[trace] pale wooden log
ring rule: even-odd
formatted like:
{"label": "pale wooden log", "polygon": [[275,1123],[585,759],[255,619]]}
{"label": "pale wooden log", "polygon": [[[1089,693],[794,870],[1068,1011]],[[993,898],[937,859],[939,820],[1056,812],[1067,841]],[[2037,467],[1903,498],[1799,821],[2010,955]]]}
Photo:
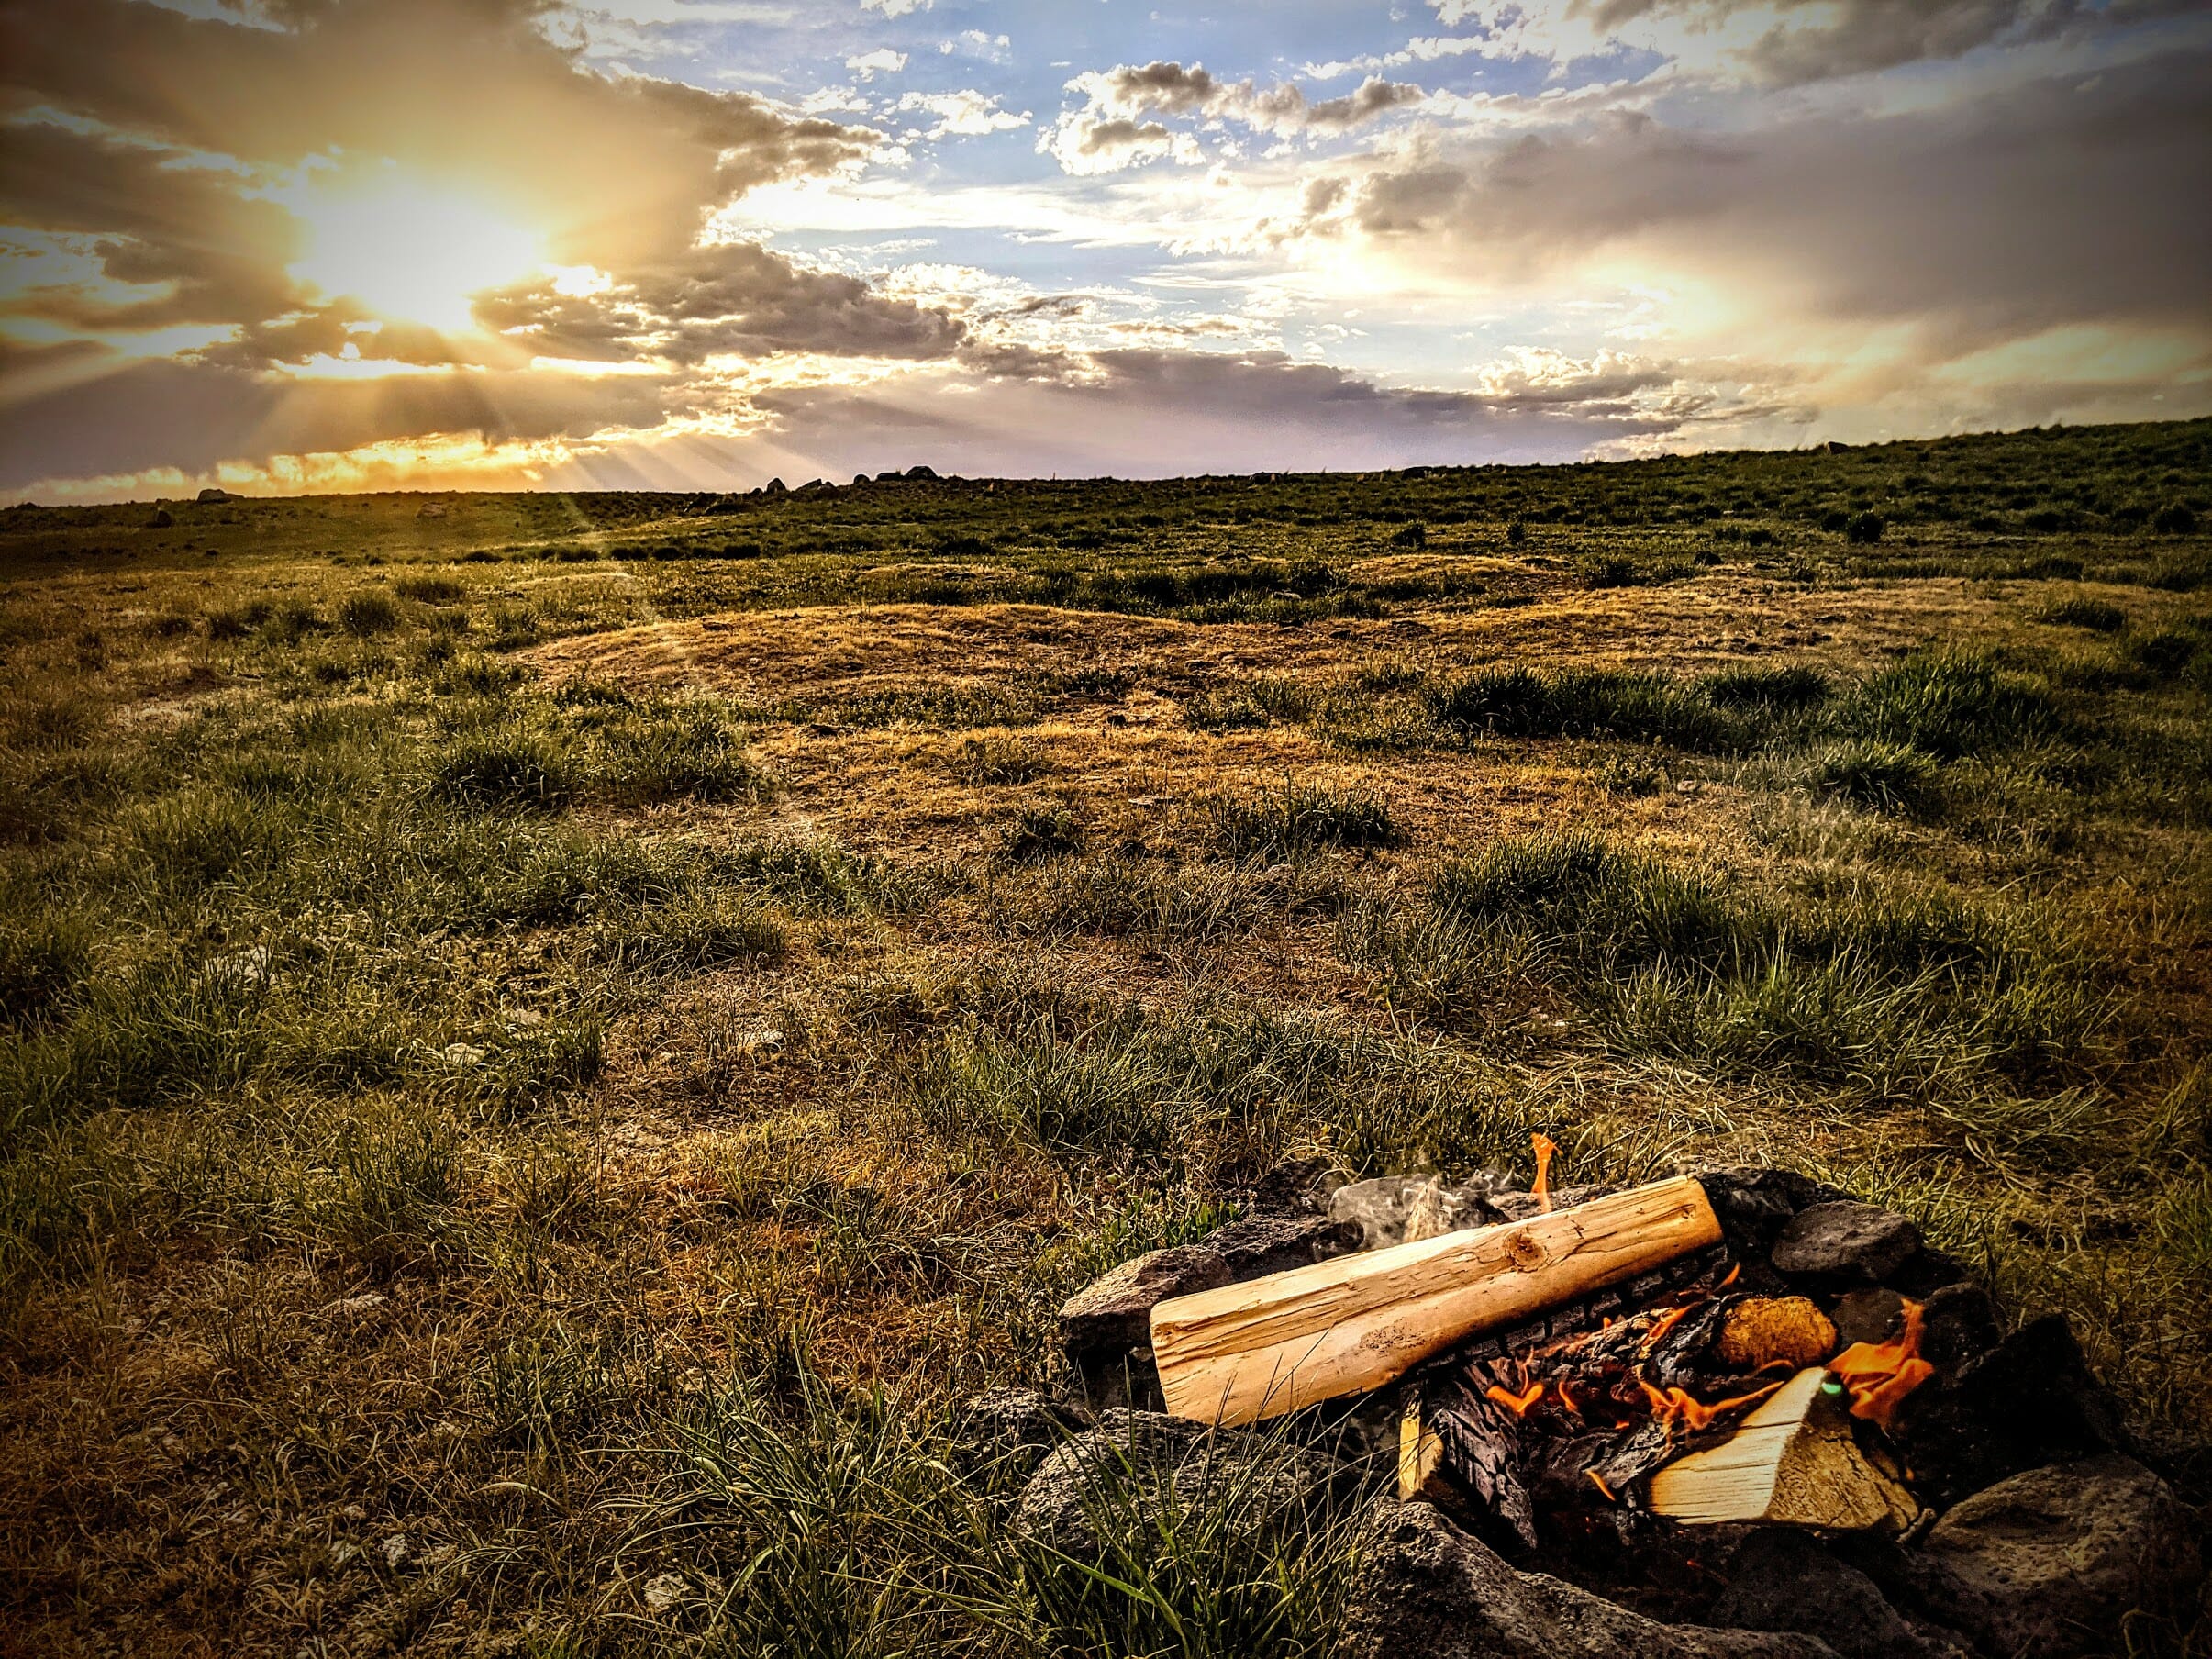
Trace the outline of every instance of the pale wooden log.
{"label": "pale wooden log", "polygon": [[1424,1422],[1421,1401],[1417,1396],[1407,1398],[1400,1420],[1397,1464],[1397,1488],[1400,1500],[1432,1499],[1439,1496],[1439,1480],[1444,1450],[1440,1438]]}
{"label": "pale wooden log", "polygon": [[1720,1240],[1720,1229],[1702,1187],[1686,1176],[1644,1186],[1508,1225],[1455,1232],[1162,1301],[1151,1313],[1152,1345],[1167,1409],[1185,1418],[1228,1424],[1249,1422],[1387,1383],[1418,1362],[1469,1337],[1595,1293]]}
{"label": "pale wooden log", "polygon": [[1918,1508],[1909,1492],[1870,1462],[1858,1446],[1844,1406],[1822,1394],[1825,1367],[1814,1366],[1800,1373],[1751,1413],[1731,1438],[1721,1445],[1678,1459],[1652,1475],[1648,1498],[1651,1511],[1691,1525],[1743,1522],[1860,1531],[1902,1531],[1914,1520]]}

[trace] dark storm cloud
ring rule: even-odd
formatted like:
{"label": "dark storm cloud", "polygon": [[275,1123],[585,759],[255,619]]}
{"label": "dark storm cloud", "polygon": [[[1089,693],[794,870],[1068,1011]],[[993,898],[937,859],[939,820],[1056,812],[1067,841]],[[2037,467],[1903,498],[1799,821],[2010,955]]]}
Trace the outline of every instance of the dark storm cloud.
{"label": "dark storm cloud", "polygon": [[93,239],[93,254],[103,274],[120,284],[168,286],[150,297],[113,297],[79,286],[62,284],[0,295],[0,309],[78,328],[147,328],[190,323],[249,323],[289,311],[301,300],[284,267],[298,252],[297,226],[281,206],[244,196],[238,173],[190,161],[175,152],[40,122],[14,125],[0,139],[0,221],[14,228]]}
{"label": "dark storm cloud", "polygon": [[[264,463],[283,456],[343,451],[368,445],[431,435],[476,435],[491,442],[585,436],[611,428],[653,429],[667,418],[668,378],[639,375],[578,377],[522,372],[403,374],[371,380],[295,380],[207,364],[117,360],[110,372],[8,403],[0,421],[0,490],[18,490],[38,481],[96,472],[128,473],[173,466],[190,476],[205,475],[222,462]],[[86,433],[99,434],[97,451],[87,455]]]}
{"label": "dark storm cloud", "polygon": [[[1571,0],[1558,8],[1567,21],[1585,27],[1596,39],[1636,45],[1663,41],[1681,46],[1735,33],[1731,27],[1747,17],[1766,25],[1744,43],[1726,50],[1724,58],[1756,82],[1785,86],[1961,56],[1981,48],[2081,38],[2137,23],[2206,10],[2205,0]],[[1497,25],[1523,7],[1490,0],[1432,0],[1443,22]]]}
{"label": "dark storm cloud", "polygon": [[721,352],[752,355],[794,351],[915,359],[946,356],[966,339],[966,327],[942,311],[884,296],[854,277],[805,269],[753,243],[695,248],[629,273],[605,292],[581,296],[563,295],[548,281],[530,282],[480,299],[476,312],[483,322],[548,356],[610,360],[649,355],[687,364]]}
{"label": "dark storm cloud", "polygon": [[2015,86],[1973,102],[1880,117],[1810,116],[1744,135],[1685,131],[1642,116],[1611,116],[1579,132],[1538,134],[1480,150],[1436,148],[1373,172],[1348,192],[1315,192],[1315,229],[1355,231],[1406,256],[1525,282],[1607,251],[1651,255],[1659,268],[1686,269],[1817,318],[1932,321],[1984,339],[2071,323],[2117,319],[2201,326],[2212,228],[2212,54],[2196,50],[2104,72]]}

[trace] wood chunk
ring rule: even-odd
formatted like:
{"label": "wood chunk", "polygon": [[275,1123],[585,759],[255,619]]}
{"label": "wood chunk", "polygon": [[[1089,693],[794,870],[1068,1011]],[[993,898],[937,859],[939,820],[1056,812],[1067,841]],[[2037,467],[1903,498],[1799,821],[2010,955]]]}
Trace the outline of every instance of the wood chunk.
{"label": "wood chunk", "polygon": [[1918,1507],[1909,1493],[1870,1462],[1859,1449],[1843,1405],[1823,1395],[1824,1367],[1806,1368],[1748,1416],[1734,1436],[1717,1447],[1686,1455],[1659,1470],[1651,1479],[1649,1503],[1652,1511],[1688,1524],[1742,1522],[1854,1530],[1903,1531],[1916,1518]]}
{"label": "wood chunk", "polygon": [[1750,1297],[1733,1306],[1726,1315],[1714,1352],[1734,1370],[1750,1373],[1772,1364],[1784,1364],[1794,1369],[1818,1364],[1836,1353],[1839,1343],[1838,1328],[1809,1297]]}
{"label": "wood chunk", "polygon": [[1162,1301],[1151,1312],[1152,1344],[1169,1411],[1187,1418],[1227,1424],[1249,1422],[1391,1382],[1418,1362],[1472,1336],[1582,1297],[1718,1241],[1720,1229],[1701,1186],[1686,1176],[1644,1186],[1508,1225],[1451,1233]]}
{"label": "wood chunk", "polygon": [[1407,1398],[1400,1420],[1397,1462],[1397,1489],[1400,1501],[1434,1500],[1439,1493],[1444,1446],[1439,1437],[1425,1423],[1421,1401],[1417,1394]]}

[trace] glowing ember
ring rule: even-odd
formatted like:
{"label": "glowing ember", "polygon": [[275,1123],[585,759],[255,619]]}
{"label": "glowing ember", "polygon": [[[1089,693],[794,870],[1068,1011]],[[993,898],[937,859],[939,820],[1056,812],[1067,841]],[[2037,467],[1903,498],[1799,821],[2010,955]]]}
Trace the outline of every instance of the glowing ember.
{"label": "glowing ember", "polygon": [[1908,1299],[1903,1302],[1903,1327],[1897,1338],[1884,1343],[1857,1342],[1829,1362],[1829,1372],[1847,1387],[1851,1397],[1851,1413],[1887,1429],[1896,1407],[1933,1373],[1933,1366],[1919,1356],[1918,1348],[1922,1327],[1922,1307]]}
{"label": "glowing ember", "polygon": [[1557,1150],[1555,1144],[1540,1132],[1530,1138],[1536,1162],[1536,1174],[1530,1194],[1538,1202],[1542,1212],[1549,1213],[1552,1208],[1549,1187],[1549,1171],[1551,1159]]}

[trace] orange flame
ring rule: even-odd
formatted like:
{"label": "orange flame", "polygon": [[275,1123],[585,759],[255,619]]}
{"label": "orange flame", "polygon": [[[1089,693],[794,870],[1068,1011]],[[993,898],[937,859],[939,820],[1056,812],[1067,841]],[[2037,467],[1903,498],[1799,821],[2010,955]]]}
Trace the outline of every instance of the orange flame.
{"label": "orange flame", "polygon": [[1933,1367],[1917,1353],[1923,1320],[1922,1305],[1908,1299],[1903,1301],[1903,1328],[1895,1340],[1881,1343],[1857,1342],[1829,1362],[1829,1372],[1848,1387],[1851,1397],[1851,1413],[1888,1429],[1892,1416],[1902,1401],[1933,1373]]}
{"label": "orange flame", "polygon": [[1595,1469],[1585,1469],[1584,1474],[1608,1501],[1617,1503],[1618,1499],[1614,1492]]}
{"label": "orange flame", "polygon": [[1579,1418],[1582,1414],[1582,1407],[1571,1395],[1568,1382],[1562,1378],[1557,1384],[1558,1394],[1562,1407],[1568,1412]]}
{"label": "orange flame", "polygon": [[1641,1340],[1639,1348],[1640,1356],[1648,1357],[1670,1331],[1692,1311],[1693,1304],[1671,1309],[1662,1315]]}
{"label": "orange flame", "polygon": [[1524,1416],[1546,1393],[1546,1384],[1540,1380],[1531,1384],[1520,1394],[1517,1395],[1497,1385],[1491,1385],[1485,1391],[1486,1397],[1509,1410],[1517,1418]]}
{"label": "orange flame", "polygon": [[1555,1144],[1541,1132],[1532,1135],[1531,1141],[1536,1162],[1536,1174],[1530,1195],[1538,1201],[1542,1213],[1550,1213],[1552,1208],[1549,1186],[1549,1171],[1551,1159],[1557,1150]]}
{"label": "orange flame", "polygon": [[1671,1437],[1678,1426],[1692,1431],[1705,1430],[1728,1412],[1739,1407],[1754,1403],[1783,1386],[1778,1382],[1746,1395],[1707,1404],[1699,1401],[1680,1388],[1659,1389],[1640,1376],[1637,1380],[1651,1408],[1653,1417],[1662,1423]]}

